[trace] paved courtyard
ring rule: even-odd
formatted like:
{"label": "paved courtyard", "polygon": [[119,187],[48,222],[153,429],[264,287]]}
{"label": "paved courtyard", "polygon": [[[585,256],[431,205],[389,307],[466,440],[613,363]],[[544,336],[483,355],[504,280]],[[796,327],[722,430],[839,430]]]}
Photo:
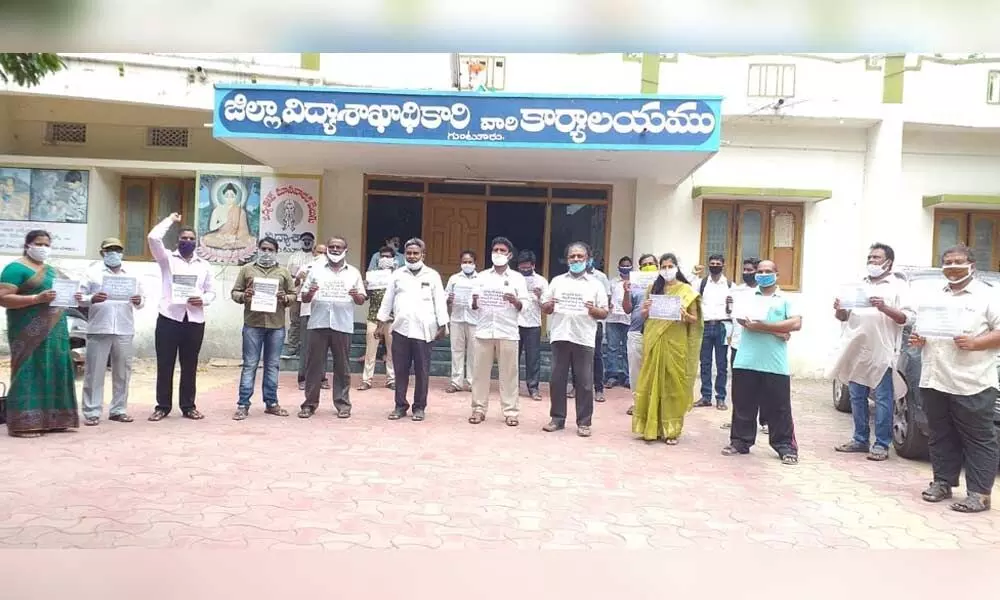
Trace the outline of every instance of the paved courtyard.
{"label": "paved courtyard", "polygon": [[388,421],[392,392],[383,388],[353,393],[354,417],[336,420],[327,394],[319,414],[306,422],[293,416],[301,399],[292,375],[282,375],[281,397],[292,417],[264,416],[258,395],[248,421],[232,422],[238,369],[207,367],[199,376],[199,408],[208,416],[200,423],[182,419],[176,411],[160,424],[144,420],[153,404],[152,374],[147,365],[133,378],[132,425],[103,421],[100,426],[30,441],[0,435],[0,548],[374,548],[543,548],[729,548],[746,545],[773,548],[979,548],[1000,544],[1000,511],[968,517],[920,500],[919,494],[931,477],[928,464],[893,457],[886,463],[871,463],[862,456],[834,454],[832,447],[850,436],[850,418],[831,409],[828,383],[796,380],[793,391],[801,464],[783,467],[763,440],[749,456],[726,458],[719,453],[729,434],[720,428],[730,413],[698,408],[690,415],[680,446],[635,441],[629,431],[628,390],[614,389],[596,409],[593,438],[579,439],[572,428],[549,435],[539,429],[547,421],[548,403],[523,398],[521,427],[504,426],[495,397],[485,424],[468,425],[468,394],[444,395],[444,380],[433,381],[426,422]]}

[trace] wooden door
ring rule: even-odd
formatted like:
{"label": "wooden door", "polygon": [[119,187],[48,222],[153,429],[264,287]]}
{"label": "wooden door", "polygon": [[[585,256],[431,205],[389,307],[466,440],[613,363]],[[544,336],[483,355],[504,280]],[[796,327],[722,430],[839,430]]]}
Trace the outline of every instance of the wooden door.
{"label": "wooden door", "polygon": [[[472,249],[479,254],[485,246],[487,209],[485,202],[473,200],[461,200],[429,197],[424,201],[422,235],[427,247],[426,264],[439,272],[445,284],[450,275],[459,270],[460,254],[464,249]],[[482,257],[478,257],[478,268],[482,269],[484,265]]]}

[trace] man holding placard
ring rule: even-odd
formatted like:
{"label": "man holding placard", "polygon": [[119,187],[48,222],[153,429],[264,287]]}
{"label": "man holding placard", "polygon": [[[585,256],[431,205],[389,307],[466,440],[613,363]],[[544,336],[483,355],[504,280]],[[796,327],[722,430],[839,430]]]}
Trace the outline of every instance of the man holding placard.
{"label": "man holding placard", "polygon": [[997,352],[1000,347],[1000,307],[996,289],[974,278],[975,258],[972,250],[964,246],[956,246],[943,251],[941,265],[947,284],[931,297],[923,298],[917,313],[915,331],[909,338],[910,345],[921,348],[922,362],[919,392],[929,428],[929,448],[934,480],[921,495],[926,502],[939,502],[952,497],[952,488],[957,487],[963,466],[965,470],[967,498],[950,506],[952,510],[963,513],[977,513],[991,509],[990,495],[995,481],[1000,452],[993,414],[998,391],[997,370]]}
{"label": "man holding placard", "polygon": [[732,390],[733,411],[729,445],[722,450],[722,455],[729,456],[748,454],[756,439],[758,411],[766,416],[769,432],[769,443],[784,464],[793,465],[798,463],[798,451],[791,411],[790,390],[790,373],[787,348],[787,335],[801,329],[801,319],[777,285],[778,277],[777,267],[773,261],[763,259],[758,265],[755,277],[758,288],[752,298],[733,306],[732,315],[743,328],[740,350],[734,359]]}
{"label": "man holding placard", "polygon": [[[867,453],[870,461],[885,461],[888,457],[892,436],[894,400],[906,395],[907,387],[895,368],[901,348],[903,327],[913,324],[915,315],[908,303],[909,290],[906,281],[893,273],[894,251],[888,245],[876,243],[870,247],[867,259],[867,275],[858,287],[849,288],[834,300],[834,314],[838,321],[845,323],[838,354],[828,374],[829,378],[848,386],[855,433],[850,441],[835,448],[839,453]],[[868,398],[873,390],[875,398],[875,441],[871,446]]]}
{"label": "man holding placard", "polygon": [[[374,376],[380,339],[375,335],[378,328],[377,315],[396,266],[395,253],[391,247],[385,246],[380,249],[380,254],[376,270],[369,270],[366,274],[366,291],[369,303],[366,324],[366,346],[362,381],[357,391],[366,391],[372,389],[372,380]],[[394,389],[395,379],[392,355],[391,337],[385,339],[386,348],[385,355],[386,382],[385,387],[389,389]]]}
{"label": "man holding placard", "polygon": [[82,409],[85,425],[93,426],[98,424],[103,410],[103,390],[107,367],[110,358],[112,374],[112,399],[109,411],[109,420],[124,423],[132,422],[133,418],[127,414],[127,403],[134,356],[135,312],[144,306],[144,295],[139,279],[125,270],[122,264],[124,246],[118,238],[106,238],[100,245],[102,264],[90,269],[81,282],[76,300],[82,305],[89,308]]}
{"label": "man holding placard", "polygon": [[599,322],[607,316],[609,289],[587,270],[591,250],[585,242],[574,242],[567,247],[566,255],[569,272],[555,277],[541,299],[543,313],[550,315],[550,337],[552,356],[552,372],[550,380],[550,395],[551,399],[550,422],[542,428],[546,433],[564,429],[567,416],[567,387],[571,368],[575,394],[577,433],[580,437],[590,437],[594,400],[594,352],[601,350],[596,345]]}
{"label": "man holding placard", "polygon": [[521,250],[518,255],[517,262],[518,270],[524,278],[529,294],[529,299],[518,314],[518,322],[520,337],[518,357],[524,352],[525,379],[528,395],[535,401],[542,401],[539,389],[540,379],[541,357],[540,349],[542,320],[541,315],[541,297],[549,285],[544,277],[535,271],[536,265],[536,254],[529,250]]}
{"label": "man holding placard", "polygon": [[280,406],[277,395],[279,371],[279,361],[284,341],[286,321],[286,307],[296,298],[295,283],[289,271],[278,263],[277,255],[278,243],[274,238],[264,237],[259,241],[256,261],[242,267],[237,276],[231,295],[233,301],[244,306],[244,324],[242,332],[242,368],[239,386],[237,407],[233,420],[243,420],[247,418],[255,385],[256,373],[262,357],[264,365],[262,393],[266,414],[287,417],[289,412]]}
{"label": "man holding placard", "polygon": [[478,316],[471,306],[472,294],[477,281],[476,254],[473,250],[463,250],[460,256],[460,271],[450,276],[445,288],[447,296],[447,307],[450,317],[449,337],[451,354],[451,379],[444,392],[451,394],[465,390],[471,391],[474,379],[475,358],[474,343]]}
{"label": "man holding placard", "polygon": [[173,387],[173,376],[176,362],[180,363],[179,403],[183,417],[199,421],[205,416],[196,409],[196,382],[198,361],[205,330],[205,309],[217,298],[210,263],[194,254],[198,243],[196,233],[191,227],[181,227],[178,232],[177,250],[172,252],[166,249],[163,238],[172,225],[181,223],[181,214],[173,213],[154,227],[147,237],[149,248],[160,269],[161,275],[161,296],[155,334],[157,365],[156,390],[157,405],[149,420],[157,423],[172,411]]}
{"label": "man holding placard", "polygon": [[520,338],[518,326],[518,316],[525,303],[529,301],[529,293],[523,276],[508,266],[514,251],[511,241],[504,237],[493,238],[491,257],[493,268],[480,273],[472,297],[471,308],[478,316],[475,337],[475,361],[476,371],[473,378],[471,424],[478,424],[484,422],[488,407],[492,367],[495,359],[498,367],[498,380],[502,410],[506,425],[515,427],[519,425],[518,364],[518,345]]}
{"label": "man holding placard", "polygon": [[623,293],[623,310],[630,315],[630,323],[626,338],[629,382],[632,393],[633,401],[626,413],[631,416],[634,411],[636,391],[643,361],[643,335],[646,318],[642,313],[641,307],[652,284],[659,275],[657,258],[651,254],[643,254],[638,258],[639,270],[631,272],[630,277],[622,281]]}
{"label": "man holding placard", "polygon": [[[301,304],[297,298],[288,307],[289,318],[287,327],[286,348],[283,358],[300,357],[301,345]],[[294,278],[302,267],[313,260],[315,243],[314,233],[306,231],[300,235],[301,248],[291,254],[286,264],[286,269]]]}
{"label": "man holding placard", "polygon": [[[297,297],[299,308],[300,338],[300,347],[297,376],[298,390],[305,391],[306,367],[308,360],[308,342],[309,334],[308,323],[311,316],[312,303],[304,302],[302,298],[303,294],[302,284],[308,274],[316,264],[322,265],[326,260],[326,245],[320,243],[314,247],[312,254],[313,260],[305,263],[294,275],[298,292]],[[320,389],[330,389],[329,380],[324,373]],[[324,365],[327,358],[324,356]]]}
{"label": "man holding placard", "polygon": [[327,353],[333,352],[333,399],[338,418],[345,419],[351,417],[349,356],[351,339],[354,329],[354,305],[363,305],[367,298],[364,281],[360,271],[346,262],[348,243],[343,237],[336,236],[328,239],[326,258],[311,269],[303,284],[303,301],[313,303],[309,323],[309,343],[307,359],[305,399],[298,414],[299,418],[311,418],[319,406],[319,400]]}

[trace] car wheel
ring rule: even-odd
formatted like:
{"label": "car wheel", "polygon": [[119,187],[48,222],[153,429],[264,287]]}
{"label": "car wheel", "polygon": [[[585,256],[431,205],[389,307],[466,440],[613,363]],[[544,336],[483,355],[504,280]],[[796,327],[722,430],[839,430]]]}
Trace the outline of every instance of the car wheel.
{"label": "car wheel", "polygon": [[851,413],[851,404],[848,386],[841,384],[835,380],[833,383],[833,405],[836,410],[843,413]]}
{"label": "car wheel", "polygon": [[919,428],[914,417],[914,408],[912,404],[912,395],[918,392],[911,388],[904,397],[894,400],[893,411],[893,446],[898,456],[909,459],[923,459],[928,457],[928,438]]}

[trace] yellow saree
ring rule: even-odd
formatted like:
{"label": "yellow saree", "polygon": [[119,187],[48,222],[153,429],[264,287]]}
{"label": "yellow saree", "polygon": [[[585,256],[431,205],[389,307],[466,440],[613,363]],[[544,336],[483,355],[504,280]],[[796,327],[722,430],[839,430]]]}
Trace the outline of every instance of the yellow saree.
{"label": "yellow saree", "polygon": [[[693,387],[698,368],[704,326],[701,319],[700,296],[687,284],[679,282],[665,289],[665,294],[681,297],[681,307],[698,319],[695,323],[689,323],[650,319],[645,322],[643,338],[643,362],[636,391],[632,431],[648,441],[660,439],[677,439],[681,434],[685,415],[691,409],[694,400]],[[647,299],[651,293],[647,290]]]}

